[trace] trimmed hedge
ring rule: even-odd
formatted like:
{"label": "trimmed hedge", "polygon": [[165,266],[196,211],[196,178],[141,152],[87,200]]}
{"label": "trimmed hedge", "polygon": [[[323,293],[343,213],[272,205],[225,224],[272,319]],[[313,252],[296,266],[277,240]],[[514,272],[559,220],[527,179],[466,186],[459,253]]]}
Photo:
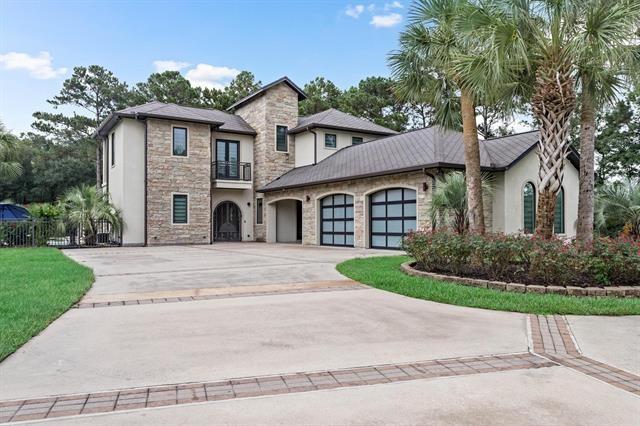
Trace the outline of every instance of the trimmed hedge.
{"label": "trimmed hedge", "polygon": [[444,231],[425,231],[410,232],[403,241],[404,250],[416,260],[416,268],[424,271],[527,284],[588,287],[593,286],[621,286],[640,285],[640,242],[622,237],[616,239],[606,238],[598,238],[589,246],[582,246],[572,241],[566,241],[555,238],[548,240],[520,235],[489,234],[484,236],[470,235],[462,235]]}

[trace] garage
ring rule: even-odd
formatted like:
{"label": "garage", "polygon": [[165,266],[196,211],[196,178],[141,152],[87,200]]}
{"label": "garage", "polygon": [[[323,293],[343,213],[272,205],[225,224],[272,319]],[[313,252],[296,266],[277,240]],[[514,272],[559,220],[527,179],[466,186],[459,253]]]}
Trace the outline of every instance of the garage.
{"label": "garage", "polygon": [[370,247],[377,248],[399,249],[402,241],[402,237],[411,230],[416,230],[416,191],[411,189],[401,188],[392,188],[379,191],[371,194],[369,198],[370,236]]}
{"label": "garage", "polygon": [[329,246],[343,246],[354,247],[354,201],[353,196],[346,194],[336,194],[325,197],[321,200],[321,244]]}

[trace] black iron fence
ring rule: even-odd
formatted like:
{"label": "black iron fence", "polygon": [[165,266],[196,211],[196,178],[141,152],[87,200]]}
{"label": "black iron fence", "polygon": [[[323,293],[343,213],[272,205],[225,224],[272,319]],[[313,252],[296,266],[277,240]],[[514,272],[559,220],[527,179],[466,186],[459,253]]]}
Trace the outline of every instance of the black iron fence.
{"label": "black iron fence", "polygon": [[9,221],[0,221],[0,247],[33,247],[46,246],[62,248],[117,246],[122,244],[122,235],[121,230],[117,230],[108,222],[104,220],[94,221],[91,225],[83,226],[77,226],[66,224],[58,220],[33,218],[32,219]]}
{"label": "black iron fence", "polygon": [[234,180],[251,181],[251,163],[228,161],[216,161],[212,163],[212,179]]}

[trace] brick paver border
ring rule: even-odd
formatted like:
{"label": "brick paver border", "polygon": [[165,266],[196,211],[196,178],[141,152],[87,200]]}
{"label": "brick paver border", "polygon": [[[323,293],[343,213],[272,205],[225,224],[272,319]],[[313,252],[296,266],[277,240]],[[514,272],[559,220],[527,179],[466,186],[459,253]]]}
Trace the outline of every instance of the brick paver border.
{"label": "brick paver border", "polygon": [[558,365],[556,363],[531,353],[509,354],[433,360],[408,363],[377,365],[353,368],[232,379],[209,382],[188,383],[127,389],[76,395],[62,395],[11,401],[0,401],[0,422],[12,422],[117,411],[261,396],[368,385],[422,379],[549,367]]}
{"label": "brick paver border", "polygon": [[617,368],[582,355],[578,349],[566,319],[560,315],[530,315],[529,319],[533,349],[534,353],[540,354],[557,363],[634,394],[640,396],[640,376]]}
{"label": "brick paver border", "polygon": [[116,300],[96,302],[80,302],[72,306],[72,308],[84,309],[91,308],[122,306],[152,304],[184,302],[231,298],[277,295],[319,292],[346,291],[367,289],[370,287],[360,284],[349,284],[341,286],[333,286],[309,288],[287,289],[268,291],[257,291],[241,293],[218,294],[189,296],[161,297],[132,299],[126,300]]}

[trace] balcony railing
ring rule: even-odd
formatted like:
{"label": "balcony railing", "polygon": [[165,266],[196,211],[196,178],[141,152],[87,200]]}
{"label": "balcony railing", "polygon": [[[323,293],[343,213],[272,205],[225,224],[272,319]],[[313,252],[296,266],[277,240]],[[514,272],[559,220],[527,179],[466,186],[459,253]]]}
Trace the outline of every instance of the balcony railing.
{"label": "balcony railing", "polygon": [[217,161],[212,163],[212,178],[215,180],[228,180],[251,181],[251,163],[227,161]]}

